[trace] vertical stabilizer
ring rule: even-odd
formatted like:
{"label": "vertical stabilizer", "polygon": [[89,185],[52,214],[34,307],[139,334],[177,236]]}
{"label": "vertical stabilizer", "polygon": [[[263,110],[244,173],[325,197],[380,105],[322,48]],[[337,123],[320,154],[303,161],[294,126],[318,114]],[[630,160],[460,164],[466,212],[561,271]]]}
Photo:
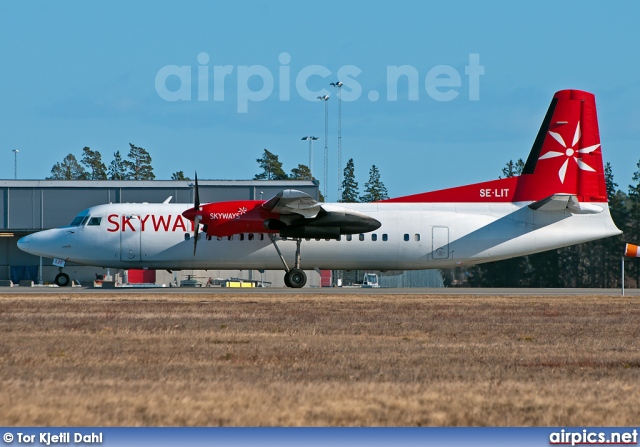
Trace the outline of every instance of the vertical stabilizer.
{"label": "vertical stabilizer", "polygon": [[516,191],[515,201],[536,200],[558,193],[575,194],[580,202],[606,202],[607,198],[595,100],[594,94],[577,90],[563,90],[555,94],[526,163]]}
{"label": "vertical stabilizer", "polygon": [[521,176],[513,177],[390,199],[386,202],[519,202],[538,201],[557,194],[576,196],[578,202],[607,202],[607,195],[594,94],[578,90],[562,90],[555,94],[548,109],[529,155]]}

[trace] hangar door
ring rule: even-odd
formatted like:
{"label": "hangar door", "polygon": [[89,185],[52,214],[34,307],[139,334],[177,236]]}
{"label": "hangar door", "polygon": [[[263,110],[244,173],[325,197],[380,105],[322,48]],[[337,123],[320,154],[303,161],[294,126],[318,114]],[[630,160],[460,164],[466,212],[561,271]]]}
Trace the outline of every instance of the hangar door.
{"label": "hangar door", "polygon": [[441,226],[433,226],[432,229],[432,255],[434,260],[444,259],[448,259],[450,254],[449,249],[449,228]]}
{"label": "hangar door", "polygon": [[120,220],[121,225],[120,232],[120,261],[140,261],[141,245],[141,225],[140,216],[134,215],[121,215]]}

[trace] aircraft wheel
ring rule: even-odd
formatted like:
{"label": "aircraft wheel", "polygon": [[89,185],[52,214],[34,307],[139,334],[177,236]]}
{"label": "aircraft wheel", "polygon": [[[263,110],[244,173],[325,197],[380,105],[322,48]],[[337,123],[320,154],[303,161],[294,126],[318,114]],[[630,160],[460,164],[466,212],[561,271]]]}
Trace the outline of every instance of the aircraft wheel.
{"label": "aircraft wheel", "polygon": [[284,276],[284,280],[285,286],[289,288],[293,287],[290,282],[289,277],[289,272],[286,272]]}
{"label": "aircraft wheel", "polygon": [[285,276],[285,283],[289,283],[289,287],[296,288],[302,288],[306,283],[307,279],[306,275],[303,270],[294,268],[289,271]]}
{"label": "aircraft wheel", "polygon": [[70,279],[68,275],[64,273],[59,273],[55,278],[54,283],[60,287],[65,287],[69,285],[70,283]]}

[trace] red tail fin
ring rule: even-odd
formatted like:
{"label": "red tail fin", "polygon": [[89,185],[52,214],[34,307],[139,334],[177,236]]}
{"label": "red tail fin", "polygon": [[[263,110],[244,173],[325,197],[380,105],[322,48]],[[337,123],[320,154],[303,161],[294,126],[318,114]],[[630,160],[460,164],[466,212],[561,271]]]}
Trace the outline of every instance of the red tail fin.
{"label": "red tail fin", "polygon": [[537,200],[555,193],[576,194],[581,202],[606,202],[607,198],[595,100],[594,94],[577,90],[563,90],[555,94],[525,166],[522,177],[534,175],[533,181],[519,182],[517,194],[523,196],[518,200]]}
{"label": "red tail fin", "polygon": [[560,193],[576,195],[581,202],[607,202],[607,197],[594,94],[577,90],[562,90],[555,94],[534,143],[521,176],[397,198],[388,200],[394,202],[504,202],[535,201]]}

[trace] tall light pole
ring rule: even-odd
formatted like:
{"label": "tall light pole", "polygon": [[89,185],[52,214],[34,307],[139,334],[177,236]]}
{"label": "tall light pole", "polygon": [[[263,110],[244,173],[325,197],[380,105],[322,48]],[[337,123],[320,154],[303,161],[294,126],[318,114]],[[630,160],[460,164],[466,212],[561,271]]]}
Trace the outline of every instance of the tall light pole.
{"label": "tall light pole", "polygon": [[328,179],[327,181],[328,163],[328,105],[329,95],[324,95],[322,96],[318,96],[318,99],[324,102],[324,123],[325,127],[324,142],[324,179],[323,177],[324,195],[326,201],[327,199],[327,187]]}
{"label": "tall light pole", "polygon": [[342,159],[341,140],[341,90],[343,83],[339,81],[337,82],[333,82],[329,85],[338,88],[338,200],[340,200],[342,191],[342,164],[341,157]]}
{"label": "tall light pole", "polygon": [[14,179],[17,180],[17,155],[19,152],[18,148],[11,151],[14,152]]}
{"label": "tall light pole", "polygon": [[312,136],[307,136],[300,139],[309,141],[309,165],[308,165],[312,179],[313,179],[313,141],[318,140],[318,137]]}

